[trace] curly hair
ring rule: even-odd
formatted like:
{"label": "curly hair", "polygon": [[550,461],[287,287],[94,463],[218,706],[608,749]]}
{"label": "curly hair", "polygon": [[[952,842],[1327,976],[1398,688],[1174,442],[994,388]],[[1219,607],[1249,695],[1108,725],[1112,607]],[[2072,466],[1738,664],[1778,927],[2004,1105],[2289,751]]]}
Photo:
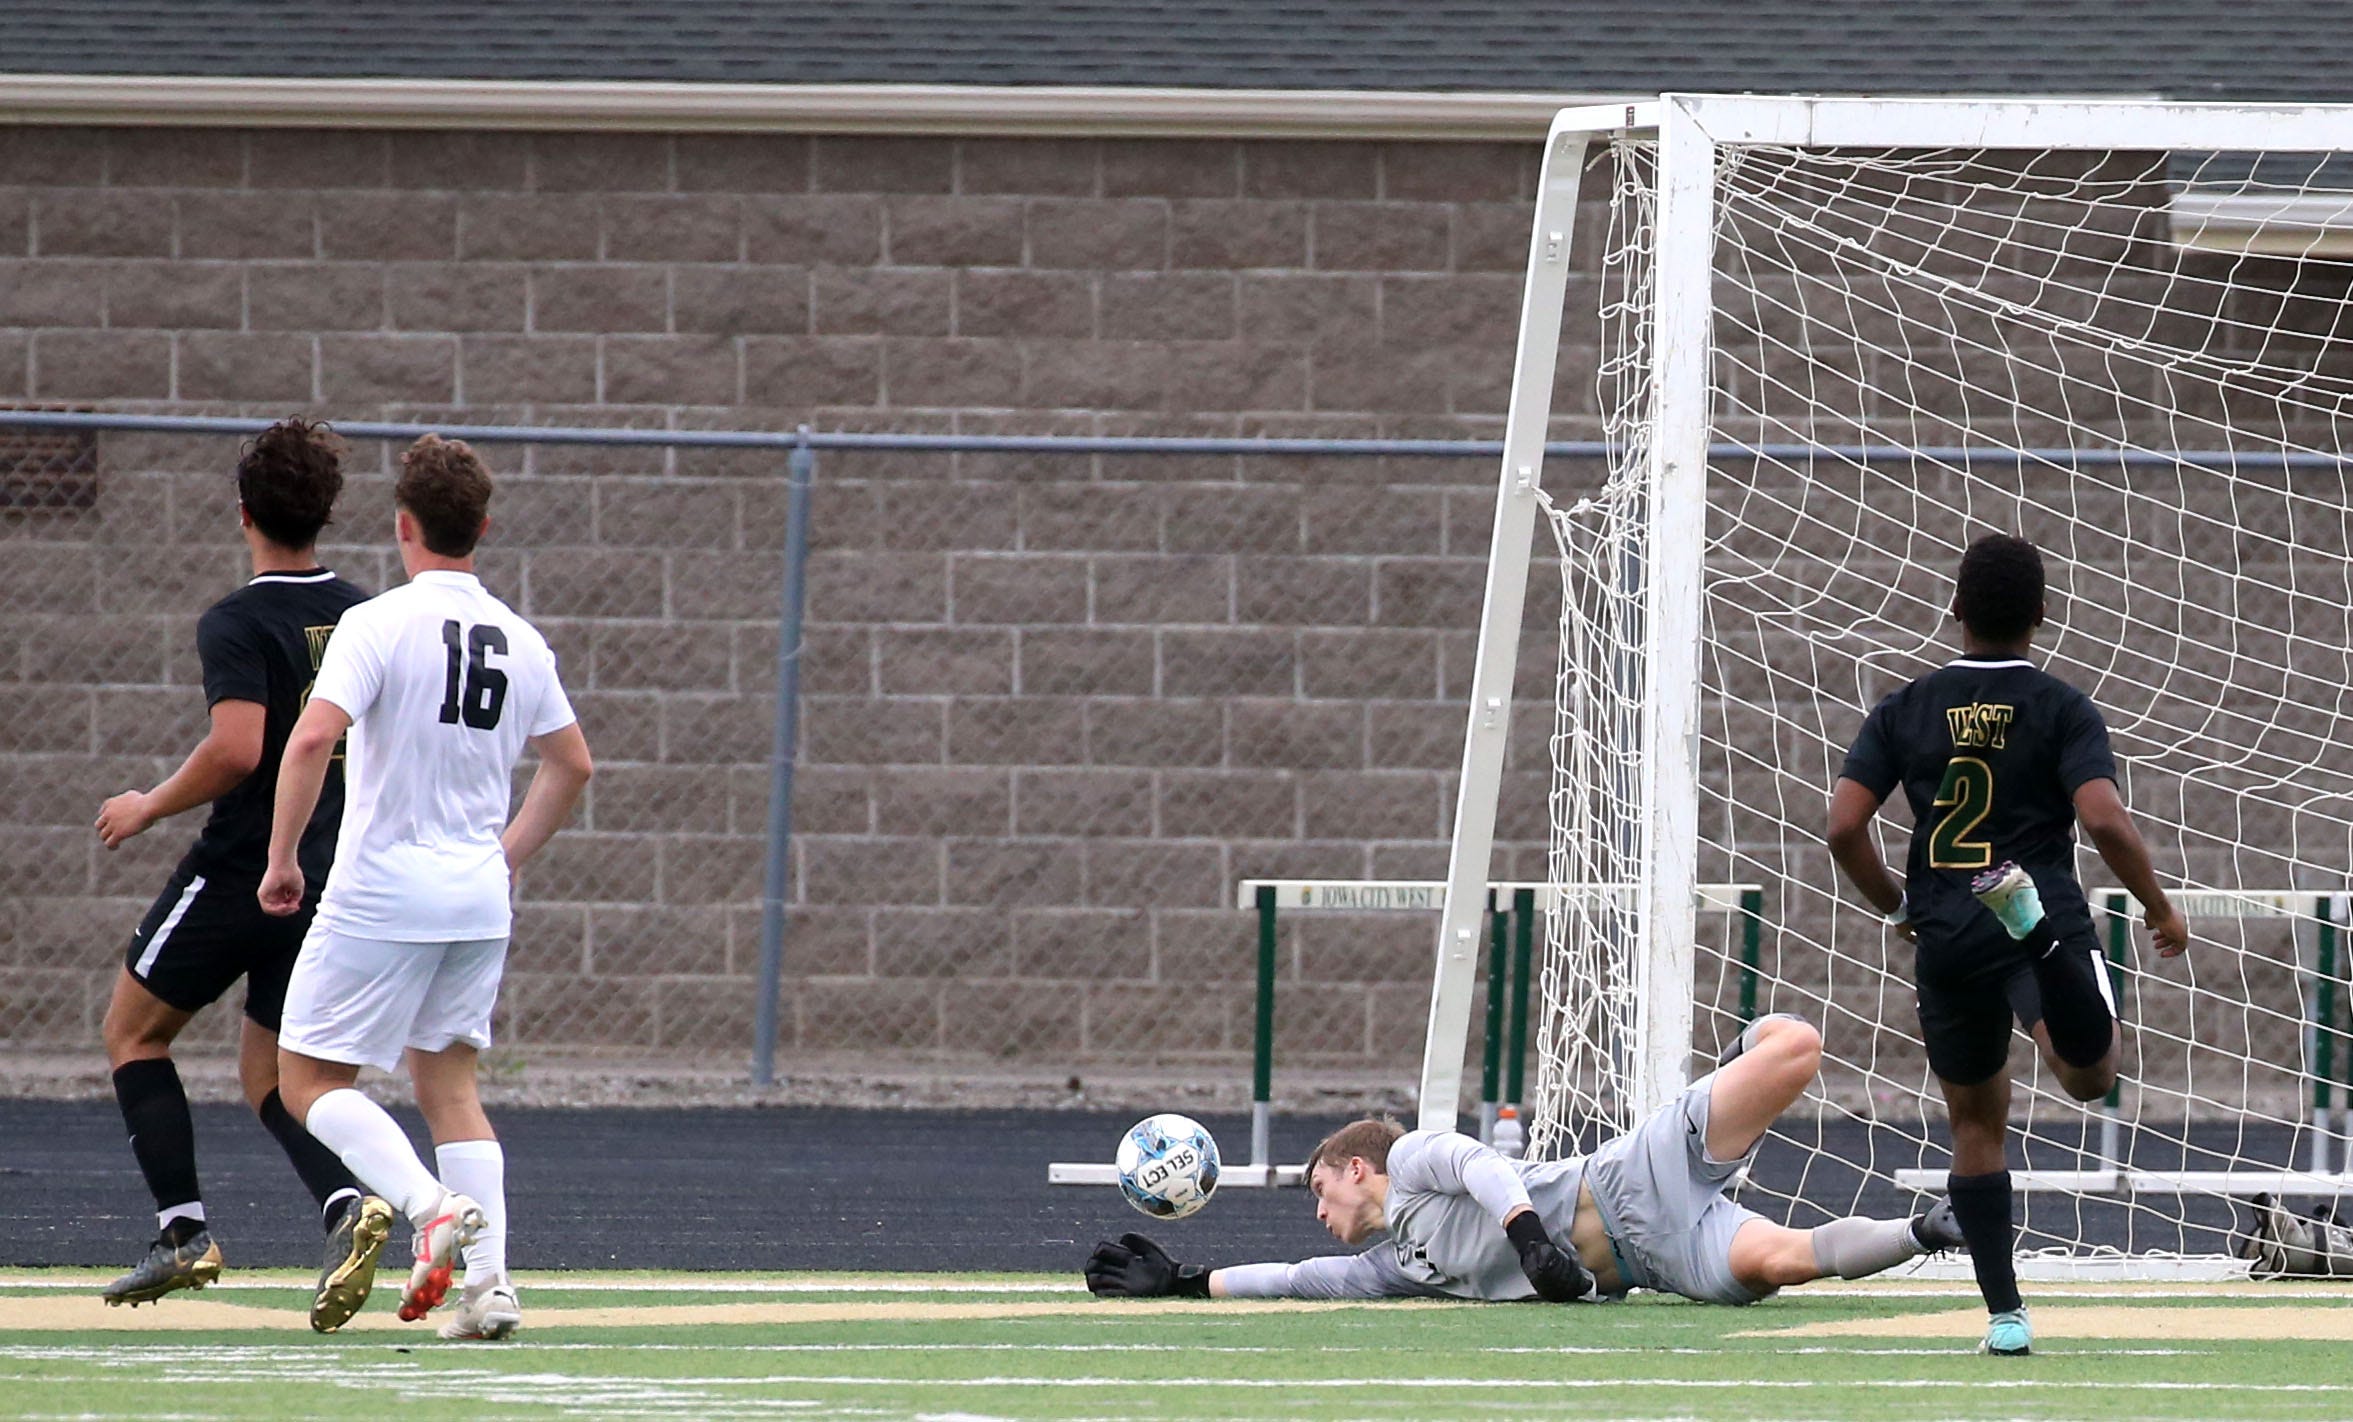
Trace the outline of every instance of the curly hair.
{"label": "curly hair", "polygon": [[290,549],[305,549],[314,545],[321,530],[331,522],[332,507],[343,486],[341,461],[346,445],[327,425],[296,417],[273,424],[241,448],[236,470],[238,498],[256,528],[271,542]]}
{"label": "curly hair", "polygon": [[492,478],[476,453],[467,443],[427,434],[404,451],[394,493],[396,504],[414,516],[425,547],[440,557],[462,558],[472,553],[482,533],[492,493]]}
{"label": "curly hair", "polygon": [[2040,552],[2028,540],[2008,534],[1990,534],[1973,541],[1964,553],[1957,573],[1954,611],[1971,633],[1993,644],[2015,642],[2032,632],[2044,619],[2045,571]]}

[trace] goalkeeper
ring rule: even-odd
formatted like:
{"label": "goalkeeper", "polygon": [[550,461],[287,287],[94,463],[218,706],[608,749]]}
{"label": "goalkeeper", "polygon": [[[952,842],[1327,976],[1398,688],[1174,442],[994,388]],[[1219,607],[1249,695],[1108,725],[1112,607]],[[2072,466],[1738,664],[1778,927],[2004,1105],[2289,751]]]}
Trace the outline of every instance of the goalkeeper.
{"label": "goalkeeper", "polygon": [[1751,1304],[1786,1286],[1826,1277],[1861,1278],[1935,1250],[1961,1247],[1962,1238],[1945,1203],[1914,1219],[1843,1218],[1809,1230],[1779,1226],[1725,1198],[1723,1189],[1752,1156],[1770,1125],[1813,1081],[1822,1048],[1819,1033],[1802,1019],[1776,1014],[1749,1024],[1720,1068],[1692,1085],[1636,1128],[1583,1158],[1547,1162],[1513,1161],[1456,1132],[1404,1131],[1393,1122],[1367,1119],[1349,1124],[1319,1144],[1306,1165],[1320,1223],[1345,1244],[1360,1245],[1385,1231],[1389,1240],[1355,1254],[1215,1268],[1178,1263],[1140,1233],[1097,1244],[1086,1266],[1086,1284],[1098,1296],[1274,1297],[1336,1299],[1420,1296],[1503,1301],[1605,1299],[1642,1287],[1713,1303]]}

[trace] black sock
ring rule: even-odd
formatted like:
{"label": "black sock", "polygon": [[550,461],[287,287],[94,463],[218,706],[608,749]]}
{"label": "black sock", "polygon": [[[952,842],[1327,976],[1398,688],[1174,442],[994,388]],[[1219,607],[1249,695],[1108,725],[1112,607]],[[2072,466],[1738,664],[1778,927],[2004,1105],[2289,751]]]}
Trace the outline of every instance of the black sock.
{"label": "black sock", "polygon": [[1969,1247],[1974,1271],[1989,1313],[2012,1311],[2022,1307],[2015,1276],[2013,1254],[2012,1185],[2008,1170],[1978,1175],[1949,1174],[1948,1188],[1954,1214]]}
{"label": "black sock", "polygon": [[160,1230],[160,1236],[174,1248],[180,1247],[207,1228],[206,1222],[185,1216],[176,1216]]}
{"label": "black sock", "polygon": [[[357,1202],[362,1187],[337,1155],[308,1132],[284,1104],[278,1089],[273,1088],[257,1109],[260,1120],[278,1142],[305,1185],[322,1207],[323,1224],[331,1229],[342,1208],[330,1212],[326,1208],[332,1201],[344,1209]],[[336,1201],[339,1194],[346,1198]]]}
{"label": "black sock", "polygon": [[156,1203],[157,1212],[201,1200],[195,1156],[192,1121],[185,1092],[174,1062],[168,1057],[133,1060],[116,1069],[111,1078],[137,1163]]}

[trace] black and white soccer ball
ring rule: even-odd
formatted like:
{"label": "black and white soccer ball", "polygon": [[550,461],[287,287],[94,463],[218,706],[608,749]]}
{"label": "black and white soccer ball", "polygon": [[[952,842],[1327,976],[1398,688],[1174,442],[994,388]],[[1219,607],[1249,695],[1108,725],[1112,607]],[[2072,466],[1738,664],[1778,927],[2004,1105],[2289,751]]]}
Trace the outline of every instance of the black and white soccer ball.
{"label": "black and white soccer ball", "polygon": [[1180,1114],[1161,1112],[1139,1121],[1122,1136],[1115,1157],[1121,1191],[1133,1208],[1159,1219],[1180,1219],[1195,1213],[1208,1202],[1217,1185],[1220,1163],[1218,1149],[1209,1131],[1195,1120]]}

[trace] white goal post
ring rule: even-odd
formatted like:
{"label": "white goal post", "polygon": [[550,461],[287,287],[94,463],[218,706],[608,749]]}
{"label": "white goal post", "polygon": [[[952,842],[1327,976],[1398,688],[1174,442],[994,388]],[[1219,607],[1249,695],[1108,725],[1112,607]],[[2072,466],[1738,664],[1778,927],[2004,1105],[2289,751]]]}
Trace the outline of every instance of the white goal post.
{"label": "white goal post", "polygon": [[[1821,838],[1839,757],[1873,701],[1957,651],[1943,616],[1960,547],[1983,532],[2023,532],[2047,551],[2054,605],[2036,655],[2108,714],[2126,790],[2166,880],[2200,903],[2199,945],[2177,966],[2128,959],[2126,1087],[2108,1113],[2069,1102],[2015,1050],[2027,1217],[2023,1246],[2155,1258],[2227,1248],[2234,1194],[2342,1190],[2327,1103],[2344,1058],[2342,900],[2353,876],[2353,492],[2342,452],[2353,430],[2353,134],[2353,106],[2017,100],[1877,100],[1668,95],[1655,102],[1563,110],[1545,140],[1420,1081],[1419,1125],[1450,1129],[1458,1120],[1513,709],[1525,623],[1559,617],[1547,801],[1549,882],[1609,886],[1560,898],[1547,919],[1533,1150],[1566,1151],[1625,1125],[1674,1094],[1729,1035],[1726,957],[1697,914],[1699,884],[1734,879],[1765,884],[1767,1007],[1802,1012],[1825,1028],[1825,1082],[1779,1133],[1805,1155],[1776,1192],[1796,1224],[1941,1181],[1942,1113],[1916,1037],[1908,954],[1837,881]],[[1546,488],[1545,441],[1560,432],[1602,435],[1607,468]],[[1901,867],[1901,795],[1881,836]]]}

